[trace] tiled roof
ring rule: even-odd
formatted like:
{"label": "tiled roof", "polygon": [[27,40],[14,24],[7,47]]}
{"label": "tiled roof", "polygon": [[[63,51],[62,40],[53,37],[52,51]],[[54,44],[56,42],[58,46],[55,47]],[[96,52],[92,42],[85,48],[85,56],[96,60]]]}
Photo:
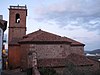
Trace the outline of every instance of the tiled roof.
{"label": "tiled roof", "polygon": [[79,42],[70,38],[66,37],[64,37],[67,41],[71,42],[71,44],[72,46],[81,45],[85,46],[85,44]]}
{"label": "tiled roof", "polygon": [[65,66],[65,60],[67,59],[61,58],[57,58],[51,59],[53,58],[49,59],[51,58],[47,59],[39,59],[37,63],[38,65],[36,66],[41,67],[61,67]]}
{"label": "tiled roof", "polygon": [[62,37],[58,35],[44,31],[39,29],[39,30],[29,34],[23,37],[23,40],[20,40],[20,43],[25,42],[23,43],[28,42],[37,42],[35,41],[42,42],[63,42],[70,43],[72,45],[85,45],[81,43],[66,37]]}
{"label": "tiled roof", "polygon": [[38,59],[38,67],[62,67],[67,66],[67,63],[68,61],[73,63],[74,65],[79,66],[93,65],[94,64],[93,61],[84,56],[76,54],[72,53],[74,54],[70,54],[67,58],[61,58],[47,59]]}
{"label": "tiled roof", "polygon": [[89,59],[85,56],[73,53],[67,56],[67,58],[68,61],[73,62],[73,64],[78,65],[89,65],[93,64],[92,60]]}

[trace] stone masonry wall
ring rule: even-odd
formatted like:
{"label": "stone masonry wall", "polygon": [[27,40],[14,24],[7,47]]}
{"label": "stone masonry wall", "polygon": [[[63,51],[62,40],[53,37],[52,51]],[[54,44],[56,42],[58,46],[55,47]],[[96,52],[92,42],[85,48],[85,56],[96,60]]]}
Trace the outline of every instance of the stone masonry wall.
{"label": "stone masonry wall", "polygon": [[30,56],[29,58],[30,53],[35,52],[36,54],[36,58],[39,59],[48,59],[51,58],[49,59],[58,58],[65,58],[71,53],[75,53],[82,54],[83,56],[84,52],[84,48],[82,46],[78,46],[74,47],[76,46],[70,47],[70,45],[66,44],[21,44],[21,67],[24,68],[28,68],[29,67],[29,63],[28,63],[30,58]]}
{"label": "stone masonry wall", "polygon": [[84,55],[84,47],[82,46],[71,46],[71,53],[75,53],[80,55]]}
{"label": "stone masonry wall", "polygon": [[40,44],[36,45],[34,44],[30,44],[30,49],[31,51],[35,51],[37,53],[37,57],[38,59],[51,58],[63,58],[67,56],[68,54],[69,56],[70,46],[69,45],[59,44]]}

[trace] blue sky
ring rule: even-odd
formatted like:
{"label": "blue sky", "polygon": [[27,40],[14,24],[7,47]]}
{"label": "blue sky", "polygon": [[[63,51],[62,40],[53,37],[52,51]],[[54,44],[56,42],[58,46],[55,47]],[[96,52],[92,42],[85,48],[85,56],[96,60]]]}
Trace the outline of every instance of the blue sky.
{"label": "blue sky", "polygon": [[[100,48],[100,0],[0,0],[0,15],[3,15],[3,18],[8,21],[9,21],[9,15],[8,17],[9,11],[8,9],[10,5],[15,5],[15,6],[19,4],[20,5],[27,5],[28,10],[27,23],[27,33],[30,33],[39,29],[45,30],[62,36],[66,36],[79,41],[86,44],[85,49],[86,50],[92,50]],[[7,33],[8,31],[4,32]]]}

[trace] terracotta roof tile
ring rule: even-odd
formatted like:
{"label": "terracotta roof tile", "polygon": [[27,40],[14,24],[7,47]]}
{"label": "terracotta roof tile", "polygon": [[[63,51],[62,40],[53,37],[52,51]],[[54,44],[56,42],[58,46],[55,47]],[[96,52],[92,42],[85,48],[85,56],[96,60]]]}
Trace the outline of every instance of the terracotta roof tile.
{"label": "terracotta roof tile", "polygon": [[86,45],[77,41],[67,37],[62,37],[64,38],[68,41],[72,43],[71,44],[72,46],[81,45],[85,46]]}
{"label": "terracotta roof tile", "polygon": [[86,56],[80,55],[73,53],[69,55],[68,54],[67,60],[71,62],[73,62],[73,64],[78,65],[88,65],[91,64],[89,65],[93,64],[92,60],[88,59]]}
{"label": "terracotta roof tile", "polygon": [[56,58],[52,59],[48,58],[50,59],[39,59],[38,61],[38,65],[36,66],[41,67],[61,67],[65,66],[65,60],[67,59],[61,58]]}
{"label": "terracotta roof tile", "polygon": [[[37,30],[39,31],[36,31],[27,35],[23,37],[23,41],[22,39],[21,42],[28,41],[65,41],[67,40],[58,35],[47,32],[42,30]],[[67,42],[69,42],[68,40]]]}
{"label": "terracotta roof tile", "polygon": [[64,42],[71,43],[71,45],[85,45],[81,43],[66,37],[62,37],[58,35],[51,33],[41,30],[37,30],[39,31],[36,31],[27,35],[22,38],[24,39],[19,42],[28,42],[41,41],[50,41],[48,42],[52,41],[54,42],[57,41],[62,42],[63,41]]}
{"label": "terracotta roof tile", "polygon": [[70,54],[67,58],[59,58],[49,59],[51,58],[47,59],[38,59],[38,67],[62,67],[66,66],[66,64],[68,61],[73,63],[75,65],[79,66],[84,65],[82,66],[87,65],[93,65],[94,64],[92,60],[89,59],[85,56],[80,55],[76,54],[72,53],[74,54]]}

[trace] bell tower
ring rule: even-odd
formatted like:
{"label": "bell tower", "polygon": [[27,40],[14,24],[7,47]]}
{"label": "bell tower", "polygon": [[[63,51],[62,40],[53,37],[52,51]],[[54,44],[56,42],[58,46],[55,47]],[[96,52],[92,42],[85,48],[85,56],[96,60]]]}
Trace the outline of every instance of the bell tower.
{"label": "bell tower", "polygon": [[8,65],[10,69],[15,68],[20,66],[20,63],[21,59],[20,61],[21,56],[20,51],[20,45],[18,44],[19,40],[21,40],[22,39],[25,34],[26,36],[26,21],[27,11],[27,7],[25,6],[21,6],[17,5],[19,6],[10,6],[9,9],[9,26],[8,41]]}
{"label": "bell tower", "polygon": [[10,6],[9,11],[9,44],[11,44],[13,42],[18,42],[25,34],[26,36],[26,21],[27,11],[27,7],[25,6],[21,6],[17,5],[19,6]]}

